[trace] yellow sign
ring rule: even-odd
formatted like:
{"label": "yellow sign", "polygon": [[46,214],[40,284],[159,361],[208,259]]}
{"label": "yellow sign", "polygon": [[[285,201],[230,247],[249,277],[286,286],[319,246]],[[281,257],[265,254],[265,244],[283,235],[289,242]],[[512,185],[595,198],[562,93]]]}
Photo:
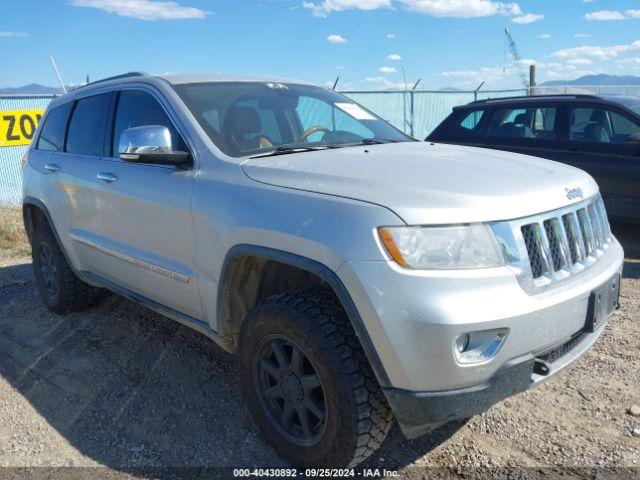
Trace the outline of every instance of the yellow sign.
{"label": "yellow sign", "polygon": [[7,146],[28,145],[31,141],[34,135],[39,122],[45,110],[13,110],[11,111],[0,111],[0,147]]}

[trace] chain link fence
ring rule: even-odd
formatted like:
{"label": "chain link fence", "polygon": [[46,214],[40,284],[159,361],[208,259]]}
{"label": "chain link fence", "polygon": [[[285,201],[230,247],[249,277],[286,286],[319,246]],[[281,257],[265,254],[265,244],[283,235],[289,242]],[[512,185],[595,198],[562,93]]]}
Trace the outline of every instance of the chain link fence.
{"label": "chain link fence", "polygon": [[[0,207],[15,207],[21,203],[21,177],[20,162],[29,145],[3,146],[2,140],[7,141],[16,136],[21,136],[20,131],[21,126],[14,116],[9,122],[9,113],[17,111],[36,111],[45,109],[54,96],[28,96],[24,95],[6,96],[0,95],[0,124],[4,131],[0,131]],[[32,136],[35,129],[35,124],[28,123],[22,126],[28,137]]]}
{"label": "chain link fence", "polygon": [[512,90],[472,91],[426,91],[422,90],[410,91],[348,91],[342,93],[374,112],[404,132],[418,139],[423,139],[431,133],[451,112],[453,107],[484,99],[526,95],[528,90],[522,89]]}
{"label": "chain link fence", "polygon": [[574,85],[570,86],[535,86],[532,90],[535,95],[543,95],[558,94],[563,95],[567,94],[572,95],[584,94],[599,95],[619,95],[640,97],[640,85],[630,86],[621,85],[599,86],[579,86]]}

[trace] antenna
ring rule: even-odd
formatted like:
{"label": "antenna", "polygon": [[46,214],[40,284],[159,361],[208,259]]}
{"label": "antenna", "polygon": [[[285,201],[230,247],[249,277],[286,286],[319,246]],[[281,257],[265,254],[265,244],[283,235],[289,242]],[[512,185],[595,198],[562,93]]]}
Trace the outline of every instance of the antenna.
{"label": "antenna", "polygon": [[332,88],[332,90],[335,90],[337,86],[340,79],[340,77],[339,75],[336,79]]}
{"label": "antenna", "polygon": [[62,89],[65,94],[67,93],[67,90],[65,85],[62,79],[53,57],[54,56],[50,56],[50,60],[55,73],[61,85]]}

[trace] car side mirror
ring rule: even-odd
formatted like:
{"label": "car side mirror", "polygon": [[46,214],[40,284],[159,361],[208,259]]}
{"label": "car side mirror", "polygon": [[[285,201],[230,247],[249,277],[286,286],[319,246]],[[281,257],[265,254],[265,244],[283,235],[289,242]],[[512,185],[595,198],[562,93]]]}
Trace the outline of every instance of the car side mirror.
{"label": "car side mirror", "polygon": [[180,165],[186,162],[189,158],[189,153],[174,150],[172,143],[171,133],[167,127],[156,125],[150,125],[130,128],[123,131],[120,137],[119,142],[118,154],[121,159],[128,162],[173,165]]}
{"label": "car side mirror", "polygon": [[633,146],[640,146],[640,132],[636,132],[628,137],[627,139],[627,143]]}

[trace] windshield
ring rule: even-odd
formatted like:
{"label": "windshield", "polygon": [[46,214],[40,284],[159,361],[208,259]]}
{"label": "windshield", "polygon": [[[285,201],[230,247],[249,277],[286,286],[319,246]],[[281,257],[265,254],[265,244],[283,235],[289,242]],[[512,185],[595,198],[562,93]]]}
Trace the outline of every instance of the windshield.
{"label": "windshield", "polygon": [[640,103],[632,105],[630,105],[629,108],[636,113],[640,115]]}
{"label": "windshield", "polygon": [[312,86],[277,83],[237,83],[208,83],[176,85],[175,89],[215,144],[226,154],[235,157],[291,153],[301,151],[363,144],[414,141],[413,139],[349,99],[335,92]]}

